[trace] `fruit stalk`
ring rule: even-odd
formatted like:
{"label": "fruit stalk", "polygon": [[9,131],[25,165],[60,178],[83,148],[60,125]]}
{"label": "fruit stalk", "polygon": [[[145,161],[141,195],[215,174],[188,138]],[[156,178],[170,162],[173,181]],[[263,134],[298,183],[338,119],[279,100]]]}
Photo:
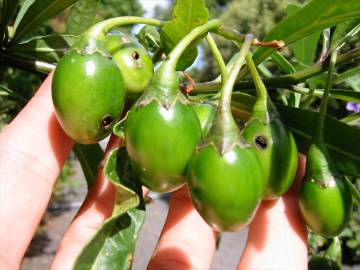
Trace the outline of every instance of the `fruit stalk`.
{"label": "fruit stalk", "polygon": [[209,32],[206,38],[207,41],[210,49],[218,65],[220,71],[221,79],[222,87],[226,81],[228,77],[228,73],[226,69],[226,65],[220,52],[215,42],[215,41],[210,33]]}
{"label": "fruit stalk", "polygon": [[327,105],[330,91],[332,86],[333,74],[335,70],[335,68],[337,57],[337,50],[334,50],[331,54],[331,55],[328,74],[324,91],[321,103],[320,105],[319,116],[314,135],[314,143],[322,145],[323,144],[324,130],[323,132],[324,128],[325,117],[327,109]]}
{"label": "fruit stalk", "polygon": [[222,88],[221,93],[219,104],[219,109],[220,111],[229,112],[231,113],[231,96],[234,84],[235,84],[237,78],[237,74],[238,74],[245,61],[245,56],[247,53],[250,47],[253,37],[251,34],[247,34],[241,50],[240,53],[238,60],[240,61],[236,61],[229,75],[228,79],[226,83]]}
{"label": "fruit stalk", "polygon": [[156,19],[149,18],[145,18],[133,16],[124,16],[122,17],[117,17],[108,19],[98,23],[85,32],[94,37],[100,38],[100,39],[104,38],[105,39],[107,32],[109,32],[112,28],[131,24],[145,24],[149,25],[160,26],[164,24],[165,23]]}

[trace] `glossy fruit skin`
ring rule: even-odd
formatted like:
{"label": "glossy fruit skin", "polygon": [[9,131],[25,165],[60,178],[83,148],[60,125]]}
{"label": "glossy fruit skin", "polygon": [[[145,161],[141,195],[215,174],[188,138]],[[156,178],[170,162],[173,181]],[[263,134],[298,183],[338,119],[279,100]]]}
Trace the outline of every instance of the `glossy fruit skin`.
{"label": "glossy fruit skin", "polygon": [[75,49],[63,57],[58,64],[55,71],[52,83],[52,96],[57,118],[65,132],[72,138],[79,143],[84,144],[89,144],[98,142],[109,134],[113,125],[117,120],[124,106],[125,94],[125,89],[122,75],[116,63],[101,54],[96,52],[92,54],[79,54]]}
{"label": "glossy fruit skin", "polygon": [[201,138],[201,129],[199,121],[191,106],[178,100],[168,108],[161,105],[155,100],[153,100],[144,106],[134,106],[129,112],[125,124],[125,134],[127,151],[131,161],[132,167],[142,181],[150,190],[158,192],[169,192],[174,190],[183,185],[185,181],[184,176],[187,164],[192,155],[196,145]]}
{"label": "glossy fruit skin", "polygon": [[153,64],[151,59],[146,50],[141,44],[137,42],[135,38],[126,35],[122,34],[112,34],[107,37],[107,48],[123,74],[125,86],[127,91],[127,95],[132,96],[139,96],[149,84],[153,76],[154,70]]}
{"label": "glossy fruit skin", "polygon": [[[270,123],[266,124],[257,118],[252,118],[246,125],[243,135],[247,142],[253,146],[261,165],[263,171],[265,182],[265,190],[264,199],[274,199],[284,194],[290,187],[295,177],[298,161],[298,155],[296,143],[289,129],[285,126],[283,124],[279,118],[272,119]],[[258,141],[260,137],[261,138],[265,139],[266,145],[260,144],[264,141]]]}
{"label": "glossy fruit skin", "polygon": [[326,237],[333,237],[341,233],[348,223],[351,217],[352,203],[352,194],[348,187],[342,180],[334,179],[329,186],[325,187],[321,186],[312,179],[308,179],[301,185],[299,197],[299,204],[301,213],[308,226],[316,233]]}
{"label": "glossy fruit skin", "polygon": [[197,210],[206,222],[215,229],[221,231],[237,231],[249,223],[252,219],[262,199],[264,188],[263,176],[256,156],[251,148],[241,148],[237,145],[222,156],[213,145],[209,144],[195,153],[189,164],[188,171],[188,184],[192,200]]}

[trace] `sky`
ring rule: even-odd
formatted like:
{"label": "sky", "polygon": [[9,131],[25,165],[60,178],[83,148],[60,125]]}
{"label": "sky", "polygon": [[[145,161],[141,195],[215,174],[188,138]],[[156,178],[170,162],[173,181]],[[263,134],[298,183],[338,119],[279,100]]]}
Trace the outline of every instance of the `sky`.
{"label": "sky", "polygon": [[[169,0],[139,0],[140,4],[142,5],[143,9],[145,12],[144,17],[153,17],[154,13],[154,9],[156,6],[165,7],[169,7],[167,6],[171,3],[170,2]],[[199,67],[203,64],[202,57],[202,46],[198,46],[199,54],[193,65],[194,66]],[[142,27],[141,25],[138,25],[134,27],[133,30],[135,33],[139,31]]]}
{"label": "sky", "polygon": [[145,11],[145,15],[146,17],[150,17],[153,15],[154,9],[157,6],[166,7],[169,5],[169,1],[167,0],[139,0],[139,1],[143,7],[144,11]]}

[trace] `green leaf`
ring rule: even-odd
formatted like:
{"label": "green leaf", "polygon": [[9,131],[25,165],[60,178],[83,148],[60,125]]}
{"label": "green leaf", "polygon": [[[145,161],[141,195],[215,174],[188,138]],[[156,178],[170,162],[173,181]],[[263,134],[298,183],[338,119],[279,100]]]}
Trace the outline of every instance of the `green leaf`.
{"label": "green leaf", "polygon": [[[360,175],[360,129],[348,125],[331,117],[327,116],[325,121],[324,132],[324,138],[325,144],[329,152],[338,171],[343,174],[359,177]],[[313,131],[317,123],[318,113],[306,110],[300,109],[279,105],[277,105],[279,111],[285,123],[289,126],[293,133],[297,143],[299,151],[304,154],[306,154],[312,138],[313,136]]]}
{"label": "green leaf", "polygon": [[[203,0],[177,0],[174,8],[172,16],[172,20],[168,22],[162,27],[160,35],[161,39],[161,45],[167,55],[175,46],[178,42],[194,28],[203,24],[207,22],[209,18],[209,13]],[[182,56],[178,64],[177,69],[180,70],[184,70],[192,64],[195,60],[197,56],[197,48],[198,42],[194,42],[192,46],[189,46]]]}
{"label": "green leaf", "polygon": [[17,7],[19,1],[17,0],[2,0],[1,9],[0,28],[0,47],[3,43],[3,41],[7,41],[5,39],[5,34],[7,30],[7,26],[12,17],[16,7]]}
{"label": "green leaf", "polygon": [[358,190],[356,188],[351,182],[348,178],[349,177],[345,177],[345,182],[351,191],[355,204],[358,204],[356,205],[360,206],[360,194]]}
{"label": "green leaf", "polygon": [[132,260],[136,241],[145,218],[144,204],[142,200],[141,187],[137,182],[131,181],[127,173],[129,171],[125,146],[112,151],[109,156],[105,165],[104,170],[105,176],[116,186],[116,198],[115,207],[112,216],[104,222],[95,235],[84,248],[81,252],[75,263],[74,270],[100,269],[131,269]]}
{"label": "green leaf", "polygon": [[121,214],[132,208],[139,206],[140,200],[138,193],[142,195],[141,187],[138,182],[132,180],[132,178],[129,161],[127,155],[125,146],[120,146],[122,147],[112,150],[107,159],[106,163],[104,167],[104,173],[107,178],[115,187],[117,191],[116,202],[115,207],[113,211],[113,215]]}
{"label": "green leaf", "polygon": [[43,23],[55,15],[56,15],[72,4],[78,0],[25,0],[16,18],[14,26],[14,34],[13,38],[9,44],[13,45],[19,41]]}
{"label": "green leaf", "polygon": [[[306,65],[310,65],[314,62],[317,45],[319,39],[321,35],[321,31],[318,31],[301,39],[295,42],[290,46],[294,52],[295,57],[297,60],[299,62]],[[290,15],[301,9],[301,6],[291,4],[287,6],[287,14]]]}
{"label": "green leaf", "polygon": [[360,92],[358,92],[350,90],[331,90],[330,92],[330,96],[328,97],[335,99],[339,99],[350,102],[355,102],[360,103]]}
{"label": "green leaf", "polygon": [[360,112],[355,112],[357,113],[353,113],[344,118],[343,117],[340,121],[345,123],[351,126],[356,126],[360,127]]}
{"label": "green leaf", "polygon": [[360,64],[359,66],[355,67],[344,72],[339,74],[338,75],[335,80],[334,83],[339,83],[344,81],[350,78],[355,76],[359,76],[360,72]]}
{"label": "green leaf", "polygon": [[24,105],[29,101],[21,95],[10,89],[2,85],[0,85],[0,96],[10,96],[14,98],[18,101]]}
{"label": "green leaf", "polygon": [[[276,39],[285,41],[286,46],[309,35],[316,32],[335,25],[342,22],[360,17],[360,1],[346,0],[313,0],[299,10],[288,16],[284,20],[278,24],[266,35],[265,40],[268,41]],[[253,57],[256,63],[260,63],[274,52],[275,49],[261,47],[256,50]]]}
{"label": "green leaf", "polygon": [[98,10],[99,4],[99,0],[78,0],[72,7],[68,16],[66,24],[67,26],[66,33],[72,35],[80,35],[95,23],[96,14]]}
{"label": "green leaf", "polygon": [[278,52],[274,52],[271,56],[272,60],[279,66],[280,70],[286,74],[290,74],[295,72],[296,71],[295,69],[290,62],[288,62],[284,56],[283,56]]}
{"label": "green leaf", "polygon": [[99,144],[93,144],[87,145],[75,144],[73,150],[77,157],[79,161],[83,171],[88,186],[88,190],[93,185],[95,180],[98,168],[98,167],[104,156],[104,153],[102,149]]}
{"label": "green leaf", "polygon": [[332,49],[336,48],[342,44],[343,42],[357,34],[360,29],[360,20],[349,20],[351,21],[346,21],[338,25],[335,30],[332,36],[330,48]]}
{"label": "green leaf", "polygon": [[136,35],[140,43],[148,50],[152,52],[153,52],[157,51],[160,47],[161,41],[160,34],[157,27],[149,25],[146,25],[141,29],[137,35]]}
{"label": "green leaf", "polygon": [[[348,125],[331,117],[327,116],[325,122],[324,138],[325,144],[334,162],[338,171],[345,175],[360,177],[360,129]],[[318,113],[302,109],[276,104],[279,112],[285,124],[291,129],[297,144],[299,152],[306,154],[312,138],[315,125],[317,125]],[[232,110],[234,117],[243,122],[248,121],[251,115],[252,107],[256,100],[256,98],[250,95],[242,93],[234,93],[232,97]]]}
{"label": "green leaf", "polygon": [[34,37],[10,47],[8,51],[18,55],[37,60],[39,60],[51,63],[57,63],[60,59],[67,51],[78,37],[71,35],[50,35],[44,36]]}
{"label": "green leaf", "polygon": [[232,112],[235,118],[245,123],[246,122],[250,119],[252,113],[252,109],[256,99],[254,96],[247,94],[239,92],[233,92],[232,94],[232,98],[231,102],[232,106]]}

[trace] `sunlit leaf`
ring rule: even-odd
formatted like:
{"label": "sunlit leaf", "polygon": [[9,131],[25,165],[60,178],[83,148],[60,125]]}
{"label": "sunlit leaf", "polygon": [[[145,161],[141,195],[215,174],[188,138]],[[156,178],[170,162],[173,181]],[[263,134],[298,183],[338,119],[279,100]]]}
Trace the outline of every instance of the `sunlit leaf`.
{"label": "sunlit leaf", "polygon": [[[299,10],[288,16],[284,20],[278,24],[266,35],[265,40],[269,41],[275,39],[284,41],[286,45],[290,44],[320,30],[330,27],[342,22],[360,17],[360,1],[346,0],[313,0]],[[274,52],[275,49],[261,47],[256,50],[253,56],[256,63],[260,63],[261,62]]]}
{"label": "sunlit leaf", "polygon": [[77,36],[67,35],[50,35],[44,36],[34,37],[10,47],[8,51],[14,54],[37,60],[45,61],[46,62],[55,63],[59,61],[61,57],[65,54],[77,38]]}
{"label": "sunlit leaf", "polygon": [[131,268],[135,244],[144,221],[145,217],[145,210],[142,195],[141,185],[136,181],[132,180],[125,147],[121,147],[112,151],[109,156],[104,167],[104,173],[107,178],[116,188],[116,200],[112,216],[105,221],[98,230],[95,235],[87,244],[81,252],[75,263],[74,269],[88,270],[97,269],[110,269],[123,270]]}
{"label": "sunlit leaf", "polygon": [[[360,129],[348,125],[331,117],[327,116],[325,122],[324,138],[325,144],[336,166],[338,171],[346,175],[360,177]],[[314,129],[317,124],[318,113],[307,110],[277,104],[278,110],[285,124],[291,129],[297,144],[299,152],[306,154],[312,138]],[[241,93],[236,93],[232,99],[232,110],[235,117],[243,122],[248,121],[251,115],[252,107],[255,102],[255,97]]]}
{"label": "sunlit leaf", "polygon": [[75,144],[73,150],[80,163],[89,189],[94,183],[99,165],[104,156],[104,153],[102,149],[99,144],[81,145],[83,144]]}
{"label": "sunlit leaf", "polygon": [[25,0],[16,18],[14,26],[14,35],[12,39],[10,44],[13,45],[15,44],[43,23],[55,15],[59,13],[69,6],[78,0]]}
{"label": "sunlit leaf", "polygon": [[[314,33],[305,37],[304,37],[290,45],[290,46],[294,52],[295,57],[297,61],[306,65],[310,65],[314,62],[317,45],[319,39],[321,35],[321,31],[318,31]],[[287,11],[288,15],[290,15],[301,9],[301,6],[291,4],[287,6]]]}
{"label": "sunlit leaf", "polygon": [[78,0],[72,7],[69,13],[66,24],[67,26],[66,33],[72,35],[80,35],[84,32],[91,26],[95,23],[95,19],[99,6],[99,0]]}
{"label": "sunlit leaf", "polygon": [[[205,5],[204,0],[178,0],[173,10],[172,20],[164,25],[161,30],[161,45],[165,52],[165,53],[169,53],[183,37],[187,34],[194,28],[207,22],[209,18],[209,13]],[[177,69],[180,70],[184,70],[194,62],[197,55],[197,42],[194,42],[192,46],[188,47],[187,49],[183,54],[178,64]]]}

